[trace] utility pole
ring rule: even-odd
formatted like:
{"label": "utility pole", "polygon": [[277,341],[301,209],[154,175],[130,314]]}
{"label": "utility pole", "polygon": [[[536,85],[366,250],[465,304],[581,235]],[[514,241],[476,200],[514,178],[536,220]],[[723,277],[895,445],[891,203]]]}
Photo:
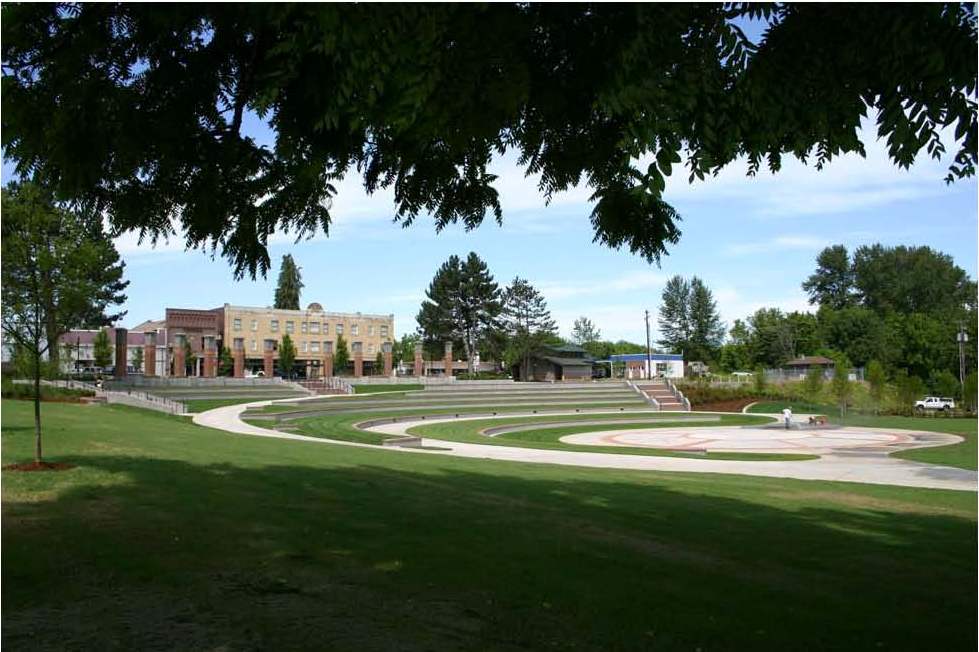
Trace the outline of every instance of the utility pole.
{"label": "utility pole", "polygon": [[965,350],[964,352],[965,343],[968,342],[968,336],[961,321],[958,329],[957,340],[959,348],[959,361],[960,383],[963,393],[963,400],[965,399],[964,394],[965,366]]}
{"label": "utility pole", "polygon": [[645,315],[646,337],[647,345],[646,349],[647,355],[646,376],[647,380],[651,380],[652,378],[650,337],[649,314],[649,310],[645,310]]}

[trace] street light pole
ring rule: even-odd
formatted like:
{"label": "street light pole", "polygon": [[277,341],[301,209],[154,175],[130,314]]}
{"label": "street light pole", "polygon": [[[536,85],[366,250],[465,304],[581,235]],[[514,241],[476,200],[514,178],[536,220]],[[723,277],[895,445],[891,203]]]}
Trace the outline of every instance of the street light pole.
{"label": "street light pole", "polygon": [[966,342],[968,342],[968,336],[962,324],[960,322],[960,328],[957,336],[957,340],[959,348],[959,359],[960,383],[962,388],[964,400],[965,360],[965,356],[964,347]]}
{"label": "street light pole", "polygon": [[646,335],[647,345],[646,349],[647,355],[646,376],[648,381],[652,379],[651,358],[650,333],[649,318],[649,311],[645,310],[645,317]]}

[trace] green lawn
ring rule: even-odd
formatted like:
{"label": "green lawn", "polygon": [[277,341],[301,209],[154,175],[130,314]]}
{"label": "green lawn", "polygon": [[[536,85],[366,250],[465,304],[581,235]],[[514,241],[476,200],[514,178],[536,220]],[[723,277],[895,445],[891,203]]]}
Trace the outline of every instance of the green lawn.
{"label": "green lawn", "polygon": [[[3,473],[3,642],[13,649],[205,649],[494,650],[895,649],[966,650],[976,649],[976,497],[974,493],[731,476],[634,472],[498,462],[237,436],[194,426],[178,418],[124,407],[45,404],[46,448],[51,459],[78,465],[59,473]],[[3,463],[31,458],[31,404],[2,402]]]}
{"label": "green lawn", "polygon": [[[977,446],[977,420],[973,418],[952,418],[940,416],[922,417],[884,416],[849,414],[842,420],[837,410],[829,406],[822,406],[827,410],[819,411],[827,416],[830,422],[858,427],[890,428],[955,434],[963,437],[965,441],[957,444],[898,452],[892,454],[894,457],[973,470],[977,470],[977,460],[979,453]],[[767,413],[776,412],[770,405],[782,405],[773,401],[751,407],[749,412]],[[795,404],[791,405],[795,411]]]}
{"label": "green lawn", "polygon": [[424,390],[425,386],[421,384],[389,384],[385,385],[353,385],[355,394],[371,394],[391,392],[402,392],[409,391]]}
{"label": "green lawn", "polygon": [[[581,445],[562,443],[559,438],[572,434],[610,430],[664,427],[682,427],[684,423],[678,423],[673,415],[659,416],[655,414],[644,417],[644,423],[588,424],[582,424],[526,430],[492,436],[482,435],[480,431],[497,426],[570,421],[583,418],[588,420],[623,419],[623,414],[560,417],[520,417],[509,419],[491,419],[449,423],[416,425],[408,429],[409,433],[419,436],[450,441],[543,449],[625,454],[680,457],[695,457],[699,459],[710,459],[776,461],[818,459],[817,455],[718,452],[701,454],[654,448]],[[696,427],[747,425],[770,423],[771,419],[759,416],[741,415],[722,415],[719,421],[701,421],[696,419],[696,415],[691,415],[689,426]]]}
{"label": "green lawn", "polygon": [[275,400],[262,397],[249,397],[245,398],[242,397],[238,398],[202,399],[182,400],[186,406],[189,413],[197,413],[224,406],[241,404],[264,400]]}

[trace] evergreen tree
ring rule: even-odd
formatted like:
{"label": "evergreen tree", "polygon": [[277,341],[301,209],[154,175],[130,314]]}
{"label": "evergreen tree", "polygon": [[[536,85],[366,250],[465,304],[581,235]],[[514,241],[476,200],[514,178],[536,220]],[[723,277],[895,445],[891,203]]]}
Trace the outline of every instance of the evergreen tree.
{"label": "evergreen tree", "polygon": [[136,347],[133,355],[132,364],[133,367],[136,372],[142,372],[142,370],[144,359],[143,347]]}
{"label": "evergreen tree", "polygon": [[436,346],[447,341],[460,345],[468,364],[468,373],[474,373],[474,355],[485,331],[492,326],[501,309],[500,300],[500,291],[486,265],[474,251],[463,261],[453,255],[438,269],[426,293],[426,297],[416,318],[420,330],[430,346]]}
{"label": "evergreen tree", "polygon": [[337,375],[341,375],[346,369],[350,360],[350,354],[346,340],[342,334],[337,336],[333,354],[334,372]]}
{"label": "evergreen tree", "polygon": [[819,367],[814,365],[809,367],[806,376],[804,384],[804,393],[807,401],[813,404],[817,404],[822,393],[823,383],[823,370]]}
{"label": "evergreen tree", "polygon": [[95,366],[105,369],[112,363],[112,345],[107,330],[101,329],[96,333],[93,343],[93,357]]}
{"label": "evergreen tree", "polygon": [[659,311],[659,324],[660,338],[657,343],[669,352],[682,352],[686,350],[690,339],[690,316],[689,312],[691,289],[690,285],[682,276],[676,275],[668,280],[662,294],[662,301]]}
{"label": "evergreen tree", "polygon": [[222,346],[219,356],[218,375],[223,376],[232,376],[234,372],[234,359],[231,351],[227,346]]}
{"label": "evergreen tree", "polygon": [[601,335],[600,330],[585,316],[581,316],[574,321],[572,332],[572,338],[573,342],[586,348],[587,350],[587,345],[600,341]]}
{"label": "evergreen tree", "polygon": [[689,339],[687,345],[688,354],[684,357],[691,360],[713,361],[723,340],[725,329],[711,292],[699,278],[693,277],[690,282],[690,294],[688,314],[689,324]]}
{"label": "evergreen tree", "polygon": [[279,347],[279,360],[280,368],[284,378],[289,379],[293,377],[293,367],[296,357],[296,348],[290,334],[284,334]]}
{"label": "evergreen tree", "polygon": [[869,394],[874,407],[875,413],[879,412],[881,406],[883,402],[887,379],[883,365],[878,360],[871,360],[867,363],[865,377],[869,386]]}
{"label": "evergreen tree", "polygon": [[502,311],[500,325],[508,340],[507,355],[510,361],[518,361],[522,362],[521,380],[528,380],[530,356],[552,337],[556,335],[557,327],[547,308],[545,299],[530,283],[516,276],[503,293]]}
{"label": "evergreen tree", "polygon": [[836,245],[825,249],[817,256],[817,269],[803,284],[803,288],[809,295],[809,304],[825,306],[835,309],[845,308],[853,303],[853,272],[848,251],[844,245]]}
{"label": "evergreen tree", "polygon": [[185,368],[189,369],[193,374],[196,370],[197,356],[192,345],[190,337],[187,337],[184,341],[184,350]]}
{"label": "evergreen tree", "polygon": [[379,375],[383,374],[384,368],[384,362],[383,351],[378,351],[376,357],[374,361],[373,375]]}
{"label": "evergreen tree", "polygon": [[304,285],[301,279],[301,269],[295,263],[290,254],[285,254],[282,259],[273,306],[277,309],[300,310],[300,295]]}

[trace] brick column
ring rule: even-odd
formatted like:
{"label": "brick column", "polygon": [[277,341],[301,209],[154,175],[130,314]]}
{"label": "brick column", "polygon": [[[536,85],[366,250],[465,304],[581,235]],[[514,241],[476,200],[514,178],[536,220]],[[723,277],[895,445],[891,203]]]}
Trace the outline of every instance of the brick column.
{"label": "brick column", "polygon": [[384,375],[390,377],[392,373],[393,363],[393,345],[389,342],[382,344],[384,371]]}
{"label": "brick column", "polygon": [[174,377],[186,377],[186,366],[185,349],[186,335],[182,334],[177,334],[174,339],[173,348],[174,372]]}
{"label": "brick column", "polygon": [[444,355],[445,375],[449,377],[453,376],[453,355],[452,357],[453,346],[451,342],[446,342],[444,345]]}
{"label": "brick column", "polygon": [[143,373],[144,377],[154,377],[156,374],[156,360],[155,360],[157,336],[156,332],[146,332],[144,335],[143,360]]}
{"label": "brick column", "polygon": [[329,378],[333,376],[333,342],[324,342],[323,374],[324,378]]}
{"label": "brick column", "polygon": [[359,342],[355,342],[352,344],[354,357],[354,377],[362,377],[363,373],[363,345]]}
{"label": "brick column", "polygon": [[121,328],[115,328],[115,354],[114,377],[120,379],[125,378],[127,374],[128,350],[128,333],[127,329]]}
{"label": "brick column", "polygon": [[423,347],[421,343],[415,344],[414,355],[414,376],[424,376],[423,357],[422,353],[423,351]]}
{"label": "brick column", "polygon": [[245,359],[244,340],[243,338],[235,338],[233,342],[233,353],[234,371],[233,373],[235,378],[244,378],[244,363]]}
{"label": "brick column", "polygon": [[203,376],[207,378],[213,378],[217,376],[217,364],[218,360],[216,344],[216,336],[212,335],[208,335],[203,337]]}
{"label": "brick column", "polygon": [[267,339],[264,342],[264,373],[266,378],[272,378],[274,375],[274,350],[275,340]]}

